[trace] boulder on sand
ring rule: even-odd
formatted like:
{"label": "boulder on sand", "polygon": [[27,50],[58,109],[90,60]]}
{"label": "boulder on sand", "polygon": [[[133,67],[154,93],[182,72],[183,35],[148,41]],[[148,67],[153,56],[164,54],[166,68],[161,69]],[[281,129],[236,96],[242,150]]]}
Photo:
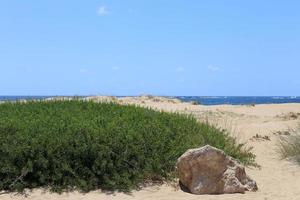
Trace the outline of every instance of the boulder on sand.
{"label": "boulder on sand", "polygon": [[177,169],[179,177],[180,183],[188,189],[190,193],[197,194],[213,194],[236,193],[245,193],[245,191],[256,191],[257,187],[256,182],[246,175],[245,168],[237,161],[231,157],[226,155],[223,151],[208,145],[200,148],[195,149],[191,149],[187,151],[178,159],[177,164]]}

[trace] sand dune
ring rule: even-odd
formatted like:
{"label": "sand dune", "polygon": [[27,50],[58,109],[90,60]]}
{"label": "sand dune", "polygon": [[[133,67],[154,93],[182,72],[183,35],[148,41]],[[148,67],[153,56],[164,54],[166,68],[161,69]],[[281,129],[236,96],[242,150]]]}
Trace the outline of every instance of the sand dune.
{"label": "sand dune", "polygon": [[[287,130],[289,128],[295,128],[300,118],[300,104],[278,104],[247,106],[240,106],[224,105],[212,106],[194,105],[187,103],[181,103],[177,101],[172,101],[161,98],[155,100],[147,98],[126,97],[118,100],[125,104],[136,104],[161,110],[189,113],[193,114],[200,120],[208,120],[223,127],[233,129],[233,134],[242,142],[247,142],[247,145],[253,146],[253,151],[257,156],[257,163],[261,165],[261,169],[256,168],[252,169],[247,168],[247,172],[253,179],[257,181],[259,189],[257,192],[248,192],[245,194],[219,195],[210,195],[198,196],[186,193],[168,184],[147,187],[139,191],[134,191],[130,194],[119,193],[107,194],[100,191],[95,191],[85,194],[81,194],[77,192],[65,193],[61,195],[54,194],[37,189],[27,193],[27,198],[23,195],[17,195],[13,193],[0,195],[0,200],[17,199],[31,199],[36,200],[41,199],[45,200],[64,199],[77,200],[82,199],[93,200],[108,199],[115,200],[128,199],[159,200],[170,199],[177,200],[181,199],[190,200],[196,199],[209,200],[207,199],[226,200],[232,199],[241,200],[256,199],[267,200],[280,199],[293,200],[300,199],[300,167],[293,163],[285,160],[281,160],[276,150],[277,141],[279,136],[275,132]],[[268,136],[269,139],[254,138],[257,134],[260,136]]]}

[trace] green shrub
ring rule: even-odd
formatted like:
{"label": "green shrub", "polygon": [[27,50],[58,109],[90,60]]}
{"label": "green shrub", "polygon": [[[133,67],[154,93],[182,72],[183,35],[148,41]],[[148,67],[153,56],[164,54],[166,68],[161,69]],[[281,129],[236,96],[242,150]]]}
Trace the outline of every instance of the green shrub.
{"label": "green shrub", "polygon": [[160,112],[135,106],[125,106],[112,103],[98,103],[78,101],[58,101],[42,102],[12,103],[4,103],[0,105],[0,190],[17,191],[25,188],[48,187],[54,191],[60,192],[64,190],[77,189],[81,191],[88,191],[99,188],[111,190],[129,191],[146,181],[157,180],[170,180],[174,171],[174,166],[178,157],[188,149],[209,144],[223,150],[230,155],[238,159],[245,164],[254,164],[254,155],[240,145],[224,131],[204,123],[198,123],[194,117],[173,113]]}
{"label": "green shrub", "polygon": [[284,132],[282,133],[284,134],[280,134],[279,151],[282,158],[288,158],[293,160],[299,163],[300,165],[300,124],[299,126],[296,130],[292,130]]}

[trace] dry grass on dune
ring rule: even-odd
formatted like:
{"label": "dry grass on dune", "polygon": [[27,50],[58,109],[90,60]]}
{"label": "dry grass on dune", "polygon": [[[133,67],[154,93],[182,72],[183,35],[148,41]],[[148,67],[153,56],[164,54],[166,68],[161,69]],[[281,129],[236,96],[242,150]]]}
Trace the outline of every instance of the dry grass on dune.
{"label": "dry grass on dune", "polygon": [[279,150],[280,156],[284,159],[289,159],[295,161],[300,164],[300,123],[299,126],[295,129],[287,131],[286,131],[280,135]]}

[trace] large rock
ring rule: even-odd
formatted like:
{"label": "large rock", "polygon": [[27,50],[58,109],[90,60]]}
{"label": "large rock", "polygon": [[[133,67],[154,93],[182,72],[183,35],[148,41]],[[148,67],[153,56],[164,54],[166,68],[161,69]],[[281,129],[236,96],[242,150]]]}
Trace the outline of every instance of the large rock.
{"label": "large rock", "polygon": [[177,164],[177,169],[180,181],[182,185],[186,187],[191,193],[196,194],[213,194],[236,193],[243,193],[246,191],[256,191],[257,187],[256,182],[247,176],[245,172],[245,168],[230,156],[226,156],[224,152],[218,149],[208,145],[201,148],[193,149],[187,151],[178,159]]}

